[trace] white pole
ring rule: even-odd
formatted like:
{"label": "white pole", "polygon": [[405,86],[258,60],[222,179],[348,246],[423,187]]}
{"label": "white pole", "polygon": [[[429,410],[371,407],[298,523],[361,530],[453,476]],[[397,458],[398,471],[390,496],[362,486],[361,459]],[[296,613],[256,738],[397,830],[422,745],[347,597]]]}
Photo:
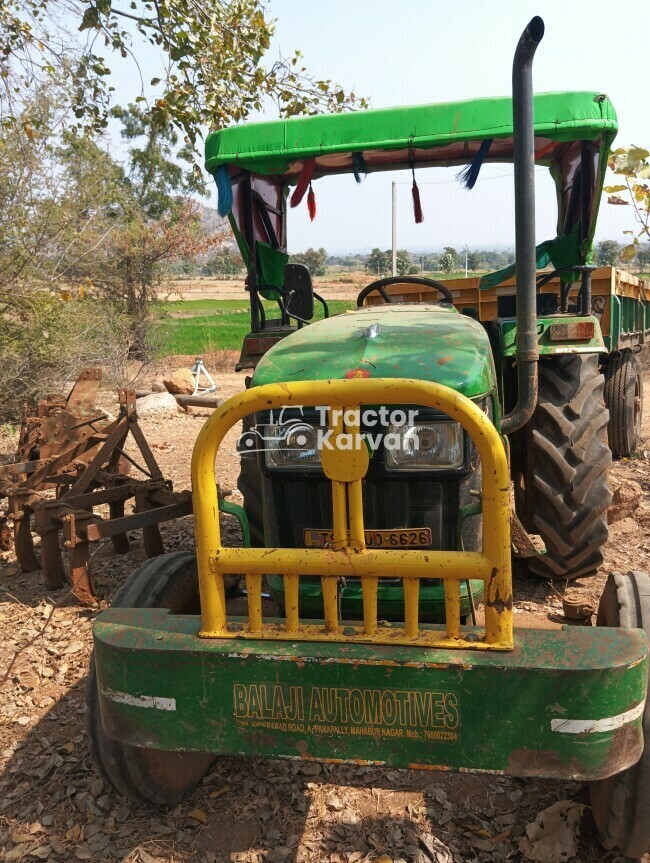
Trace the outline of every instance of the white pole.
{"label": "white pole", "polygon": [[397,216],[396,212],[397,194],[396,188],[397,184],[394,180],[392,183],[392,275],[397,276],[397,267],[396,256],[397,252],[396,245],[396,222]]}

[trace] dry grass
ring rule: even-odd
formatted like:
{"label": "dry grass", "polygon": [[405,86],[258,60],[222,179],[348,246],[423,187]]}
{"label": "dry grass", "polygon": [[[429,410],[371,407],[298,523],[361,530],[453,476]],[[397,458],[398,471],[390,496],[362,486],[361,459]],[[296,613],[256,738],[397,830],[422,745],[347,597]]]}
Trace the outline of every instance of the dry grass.
{"label": "dry grass", "polygon": [[239,359],[239,351],[220,349],[210,349],[204,353],[203,358],[205,366],[211,371],[222,372],[232,372],[234,367]]}

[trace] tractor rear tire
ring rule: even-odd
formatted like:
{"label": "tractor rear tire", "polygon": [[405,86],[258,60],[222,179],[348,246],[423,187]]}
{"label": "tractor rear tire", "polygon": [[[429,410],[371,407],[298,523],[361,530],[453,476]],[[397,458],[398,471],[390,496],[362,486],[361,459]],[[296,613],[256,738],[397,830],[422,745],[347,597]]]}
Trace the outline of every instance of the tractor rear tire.
{"label": "tractor rear tire", "polygon": [[599,372],[597,355],[566,354],[540,362],[538,406],[526,429],[525,502],[526,510],[525,519],[530,532],[540,535],[546,546],[546,555],[528,559],[529,572],[542,577],[571,579],[592,575],[603,561],[602,548],[608,537],[607,510],[611,500],[611,493],[607,483],[612,457],[605,438],[608,415],[603,398],[603,375]]}
{"label": "tractor rear tire", "polygon": [[[650,701],[646,701],[643,718],[644,750],[640,760],[630,768],[609,778],[590,783],[590,794],[593,817],[601,843],[606,849],[618,848],[628,857],[639,858],[650,850]],[[650,638],[650,577],[648,573],[635,571],[624,575],[617,573],[610,574],[600,601],[597,619],[597,626],[631,628],[641,628]]]}
{"label": "tractor rear tire", "polygon": [[613,455],[618,458],[629,458],[634,454],[641,440],[641,426],[643,406],[643,380],[641,368],[634,354],[629,350],[610,356],[605,372],[605,400],[610,412],[608,431],[609,444]]}
{"label": "tractor rear tire", "polygon": [[[256,455],[252,454],[242,454],[240,458],[240,473],[236,484],[243,498],[243,506],[248,519],[252,547],[265,547],[264,537],[262,477],[258,465]],[[242,436],[251,430],[254,423],[254,415],[248,415],[242,419]]]}
{"label": "tractor rear tire", "polygon": [[[87,726],[91,755],[106,782],[123,795],[135,801],[157,806],[173,806],[188,797],[206,774],[215,759],[214,754],[206,753],[165,751],[122,744],[105,734],[101,718],[94,655],[91,663],[86,695],[87,709]],[[192,552],[183,551],[166,554],[151,559],[134,571],[112,602],[113,607],[132,608],[168,608],[174,614],[192,614],[200,611],[196,557]]]}

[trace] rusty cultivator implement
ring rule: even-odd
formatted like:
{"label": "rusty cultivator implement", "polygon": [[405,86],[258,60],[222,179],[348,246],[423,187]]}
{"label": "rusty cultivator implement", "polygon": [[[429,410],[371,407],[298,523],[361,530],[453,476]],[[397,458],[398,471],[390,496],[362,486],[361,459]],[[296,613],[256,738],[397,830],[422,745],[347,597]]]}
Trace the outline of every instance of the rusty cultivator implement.
{"label": "rusty cultivator implement", "polygon": [[[119,389],[119,416],[109,422],[92,406],[101,382],[101,369],[88,368],[83,370],[68,398],[49,396],[39,402],[34,412],[24,409],[16,463],[0,466],[0,497],[8,499],[3,521],[12,518],[15,552],[24,572],[42,570],[49,588],[59,588],[69,581],[76,597],[85,605],[95,602],[95,591],[89,567],[91,542],[110,537],[116,553],[125,553],[129,548],[128,531],[142,528],[145,551],[150,558],[164,552],[159,523],[192,513],[190,492],[174,492],[171,481],[165,479],[138,423],[134,389]],[[124,450],[129,435],[138,447],[140,458],[134,458]],[[40,558],[34,545],[33,531],[40,536]],[[130,500],[134,504],[132,514],[125,514],[125,506]],[[144,478],[130,476],[131,468],[136,468]],[[68,553],[68,566],[64,562],[61,547]],[[108,507],[100,514],[95,510]]]}

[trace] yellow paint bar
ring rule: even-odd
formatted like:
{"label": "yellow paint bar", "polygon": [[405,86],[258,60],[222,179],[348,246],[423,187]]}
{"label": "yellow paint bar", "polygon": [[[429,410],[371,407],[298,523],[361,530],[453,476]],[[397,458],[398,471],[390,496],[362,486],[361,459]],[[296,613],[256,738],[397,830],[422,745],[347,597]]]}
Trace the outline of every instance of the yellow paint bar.
{"label": "yellow paint bar", "polygon": [[[509,649],[513,646],[512,591],[509,518],[510,511],[508,466],[504,446],[493,424],[477,405],[459,393],[438,383],[405,379],[368,379],[309,381],[275,384],[252,388],[228,400],[213,413],[198,435],[192,458],[192,478],[203,637],[233,637],[227,628],[224,575],[245,572],[253,594],[249,599],[249,628],[247,637],[296,637],[320,640],[347,640],[339,630],[337,599],[339,577],[361,577],[364,590],[364,637],[391,643],[397,638],[419,642],[416,588],[407,587],[408,579],[444,578],[447,613],[447,634],[435,642],[446,646]],[[288,405],[310,407],[326,404],[333,408],[355,408],[363,404],[418,405],[440,410],[462,425],[476,445],[482,464],[483,552],[365,549],[363,526],[362,480],[368,465],[367,452],[359,448],[351,454],[338,450],[323,459],[323,469],[332,482],[335,549],[226,549],[221,544],[214,465],[217,452],[227,432],[247,414]],[[384,636],[377,627],[376,588],[380,577],[405,578],[406,629]],[[460,581],[473,578],[485,581],[485,640],[479,645],[460,636]],[[279,636],[271,624],[264,624],[257,600],[263,574],[282,573],[292,602],[288,603],[286,625]],[[300,575],[322,576],[326,626],[301,625],[297,615],[298,584]]]}

